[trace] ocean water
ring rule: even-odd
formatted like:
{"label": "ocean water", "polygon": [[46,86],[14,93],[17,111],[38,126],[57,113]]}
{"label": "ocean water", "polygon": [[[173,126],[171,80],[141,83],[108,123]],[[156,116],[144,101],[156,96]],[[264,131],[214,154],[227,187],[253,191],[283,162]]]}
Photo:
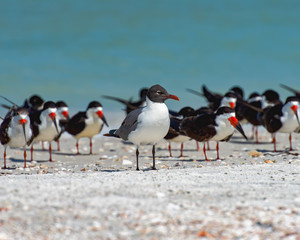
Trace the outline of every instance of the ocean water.
{"label": "ocean water", "polygon": [[[262,92],[270,88],[278,90],[283,99],[291,93],[283,89],[278,84],[283,83],[300,91],[300,1],[296,0],[278,1],[280,0],[226,1],[196,0],[145,0],[141,1],[125,0],[53,0],[49,1],[31,0],[1,0],[0,8],[0,94],[19,104],[32,94],[39,94],[46,100],[65,100],[72,110],[85,109],[90,100],[99,100],[104,106],[106,112],[121,111],[123,105],[100,97],[104,95],[111,95],[126,99],[137,99],[139,89],[158,83],[180,98],[180,102],[169,100],[166,104],[175,111],[185,106],[200,107],[206,104],[204,99],[190,93],[185,89],[190,88],[200,91],[203,84],[215,92],[224,93],[235,84],[244,88],[246,97],[254,91]],[[0,99],[0,103],[6,102]]]}

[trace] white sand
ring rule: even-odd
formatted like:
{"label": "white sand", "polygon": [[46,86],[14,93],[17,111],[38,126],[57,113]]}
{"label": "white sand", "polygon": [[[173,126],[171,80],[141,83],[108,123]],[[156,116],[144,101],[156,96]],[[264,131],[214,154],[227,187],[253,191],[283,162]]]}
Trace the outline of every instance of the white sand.
{"label": "white sand", "polygon": [[[202,237],[220,239],[300,239],[300,233],[300,135],[294,135],[294,147],[298,149],[290,153],[283,151],[273,154],[268,134],[263,134],[261,140],[266,143],[257,145],[243,140],[238,135],[228,143],[221,143],[220,155],[224,160],[205,162],[203,153],[195,151],[195,141],[187,142],[183,158],[168,158],[167,143],[160,143],[157,149],[157,171],[148,170],[152,164],[150,145],[140,148],[141,166],[145,171],[135,171],[135,146],[124,144],[118,139],[99,137],[94,140],[94,155],[75,156],[75,140],[65,135],[61,144],[62,151],[53,153],[54,163],[47,162],[48,153],[43,151],[34,152],[35,160],[28,169],[23,169],[22,150],[7,149],[11,159],[8,162],[9,170],[0,169],[0,240],[7,239],[198,239]],[[278,151],[288,147],[287,135],[283,134],[279,136]],[[81,140],[81,152],[86,154],[89,152],[87,140]],[[173,155],[179,156],[179,144],[173,144],[174,148]],[[208,157],[213,160],[216,156],[215,151],[208,151]],[[250,157],[249,151],[258,151],[259,157]],[[215,143],[210,143],[213,148]],[[35,148],[40,149],[38,144]]]}

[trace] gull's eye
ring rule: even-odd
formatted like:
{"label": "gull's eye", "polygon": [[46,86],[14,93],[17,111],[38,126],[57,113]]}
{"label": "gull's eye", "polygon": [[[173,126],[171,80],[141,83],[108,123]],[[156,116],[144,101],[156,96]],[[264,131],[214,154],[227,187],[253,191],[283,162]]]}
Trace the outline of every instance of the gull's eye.
{"label": "gull's eye", "polygon": [[157,91],[157,94],[162,95],[160,94],[164,94],[160,91]]}

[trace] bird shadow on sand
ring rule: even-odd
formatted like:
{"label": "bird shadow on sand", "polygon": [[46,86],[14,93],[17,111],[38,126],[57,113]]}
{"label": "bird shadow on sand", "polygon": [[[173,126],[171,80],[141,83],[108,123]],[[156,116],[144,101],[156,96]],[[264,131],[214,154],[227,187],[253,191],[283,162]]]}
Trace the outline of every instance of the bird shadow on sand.
{"label": "bird shadow on sand", "polygon": [[2,170],[16,170],[18,168],[16,167],[7,167],[5,168],[0,169]]}
{"label": "bird shadow on sand", "polygon": [[[15,158],[10,158],[10,161],[16,163],[21,163],[22,162],[23,163],[24,162],[24,158],[19,158],[21,159]],[[28,161],[27,159],[27,163],[31,162],[29,161],[31,160]]]}
{"label": "bird shadow on sand", "polygon": [[263,153],[264,153],[264,155],[276,156],[284,154],[287,155],[299,156],[299,153],[295,152],[292,152],[297,150],[294,150],[290,151],[289,149],[282,150],[278,150],[275,152],[271,150],[261,149],[256,149],[256,151]]}
{"label": "bird shadow on sand", "polygon": [[291,151],[287,150],[285,153],[289,155],[298,156],[300,155],[300,154],[296,152],[292,152],[295,151],[298,151],[295,149],[294,148],[291,153]]}
{"label": "bird shadow on sand", "polygon": [[234,139],[236,140],[232,140],[228,141],[231,143],[240,144],[246,144],[244,145],[249,144],[259,145],[268,144],[273,144],[272,142],[266,141],[261,141],[257,143],[255,141],[249,140],[248,141],[241,139],[242,140]]}
{"label": "bird shadow on sand", "polygon": [[[272,150],[261,149],[257,149],[255,150],[262,153],[266,156],[267,155],[272,156],[287,155],[289,155],[290,153],[288,151],[282,150],[278,150],[275,152]],[[292,155],[292,152],[291,154]]]}
{"label": "bird shadow on sand", "polygon": [[141,171],[142,172],[154,171],[158,171],[160,169],[154,169],[151,167],[142,169],[138,170],[134,170],[137,172]]}
{"label": "bird shadow on sand", "polygon": [[179,161],[184,160],[189,157],[188,155],[181,157],[179,155],[177,156],[173,155],[172,157],[168,156],[157,156],[157,160],[170,161]]}
{"label": "bird shadow on sand", "polygon": [[100,154],[92,153],[94,154],[86,153],[82,153],[78,154],[76,153],[68,152],[54,151],[53,153],[57,155],[66,156],[78,156],[78,157],[82,156],[86,157],[87,156],[97,156]]}
{"label": "bird shadow on sand", "polygon": [[[9,158],[11,159],[9,160],[15,163],[24,163],[24,159]],[[41,163],[52,162],[50,161],[48,160],[50,159],[45,160],[47,159],[43,160],[38,160],[34,159],[34,162]],[[31,162],[31,160],[29,159],[26,160],[27,164],[30,164]],[[55,160],[51,161],[54,162],[55,162]]]}
{"label": "bird shadow on sand", "polygon": [[[32,151],[37,152],[49,152],[49,149],[47,148],[44,149],[40,148],[34,148],[34,150]],[[30,149],[28,149],[26,150],[30,152]]]}
{"label": "bird shadow on sand", "polygon": [[174,161],[179,162],[179,161],[182,162],[195,162],[193,161],[200,162],[213,162],[219,160],[217,159],[209,159],[209,161],[207,161],[204,159],[191,159],[193,158],[186,159],[184,158],[186,156],[183,156],[183,158],[182,158],[178,157],[171,157],[161,156],[156,159],[159,160],[163,162],[171,161],[176,162]]}
{"label": "bird shadow on sand", "polygon": [[108,170],[101,170],[98,172],[104,172],[111,173],[118,172],[122,172],[122,170],[114,169],[116,170],[110,170],[106,169]]}
{"label": "bird shadow on sand", "polygon": [[[198,152],[202,151],[202,148],[199,150],[195,148],[186,148],[188,149],[183,149],[183,152]],[[165,148],[161,148],[160,147],[156,148],[157,153],[159,151],[169,151]],[[173,149],[172,147],[172,154],[174,150],[174,152],[179,152],[182,150],[179,148],[174,147]]]}
{"label": "bird shadow on sand", "polygon": [[121,142],[125,145],[129,145],[134,146],[134,144],[128,141],[123,141]]}

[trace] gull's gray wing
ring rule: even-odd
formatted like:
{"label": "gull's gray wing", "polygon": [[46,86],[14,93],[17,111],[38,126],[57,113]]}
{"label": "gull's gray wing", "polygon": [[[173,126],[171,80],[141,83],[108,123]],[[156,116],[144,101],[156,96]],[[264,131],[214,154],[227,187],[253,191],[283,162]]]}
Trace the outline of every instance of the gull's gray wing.
{"label": "gull's gray wing", "polygon": [[139,108],[130,112],[126,117],[122,123],[120,127],[114,134],[120,137],[125,140],[128,140],[128,135],[137,128],[138,120],[138,118],[143,109],[144,108]]}

